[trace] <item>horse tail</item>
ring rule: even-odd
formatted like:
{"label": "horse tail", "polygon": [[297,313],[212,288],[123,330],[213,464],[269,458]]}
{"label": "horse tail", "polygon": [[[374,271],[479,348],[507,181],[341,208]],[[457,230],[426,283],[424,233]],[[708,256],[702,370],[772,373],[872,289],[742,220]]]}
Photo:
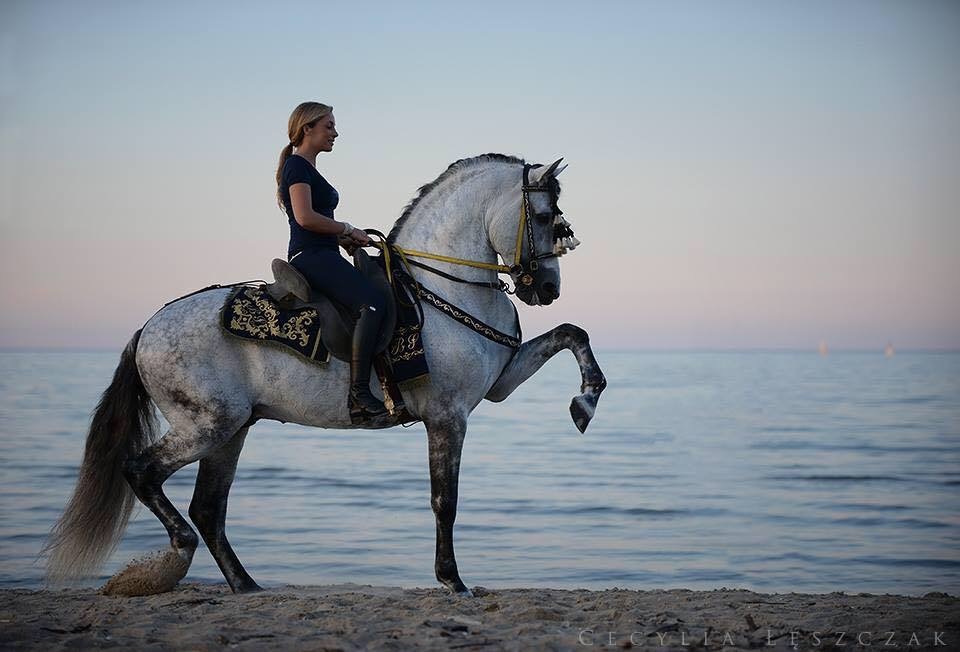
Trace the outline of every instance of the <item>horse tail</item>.
{"label": "horse tail", "polygon": [[46,569],[46,585],[50,585],[90,576],[98,572],[105,561],[115,550],[125,530],[137,499],[123,472],[123,461],[139,452],[156,438],[157,423],[153,405],[140,376],[135,358],[142,327],[133,336],[124,349],[111,383],[103,393],[93,415],[74,492],[62,515],[54,525],[40,555],[50,551]]}

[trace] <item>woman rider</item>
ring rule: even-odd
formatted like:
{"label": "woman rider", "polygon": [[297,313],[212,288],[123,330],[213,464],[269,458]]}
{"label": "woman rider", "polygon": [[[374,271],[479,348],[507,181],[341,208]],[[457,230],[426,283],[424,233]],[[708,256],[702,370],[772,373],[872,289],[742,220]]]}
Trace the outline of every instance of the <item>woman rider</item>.
{"label": "woman rider", "polygon": [[278,186],[278,202],[286,212],[290,228],[290,236],[287,259],[317,291],[349,307],[357,319],[352,341],[351,382],[348,397],[352,419],[383,414],[388,410],[370,391],[370,378],[373,349],[378,339],[380,326],[385,307],[385,298],[356,268],[340,255],[337,245],[342,245],[349,251],[358,246],[370,244],[371,240],[362,229],[356,229],[346,222],[334,220],[334,211],[339,201],[339,194],[316,169],[316,158],[319,152],[330,152],[338,135],[331,106],[316,102],[303,102],[295,108],[288,121],[289,143],[281,152],[276,178]]}

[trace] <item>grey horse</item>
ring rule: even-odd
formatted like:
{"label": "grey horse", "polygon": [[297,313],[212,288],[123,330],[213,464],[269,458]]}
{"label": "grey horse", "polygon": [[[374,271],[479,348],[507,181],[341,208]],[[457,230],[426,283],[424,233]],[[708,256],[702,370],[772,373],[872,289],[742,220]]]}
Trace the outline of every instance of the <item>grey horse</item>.
{"label": "grey horse", "polygon": [[[151,317],[126,345],[113,378],[94,411],[75,490],[60,519],[54,524],[41,554],[49,552],[46,570],[47,585],[94,575],[118,545],[137,499],[147,506],[165,526],[179,568],[170,587],[186,574],[200,538],[164,493],[161,485],[179,468],[199,460],[196,487],[187,513],[235,593],[263,590],[245,570],[225,536],[226,501],[248,430],[260,418],[327,428],[382,428],[396,423],[352,425],[347,404],[349,364],[336,359],[321,368],[283,350],[230,337],[220,330],[216,318],[231,288],[223,287],[199,292],[168,304]],[[436,521],[435,577],[454,594],[473,596],[459,575],[453,544],[461,453],[469,416],[482,399],[501,402],[557,352],[570,349],[581,371],[580,392],[569,407],[580,433],[586,429],[606,382],[583,329],[566,322],[514,348],[492,341],[431,306],[423,306],[422,338],[430,382],[400,390],[408,412],[424,423],[428,437],[431,502]],[[528,190],[556,188],[556,192],[524,192],[521,173],[526,162],[513,156],[491,153],[455,161],[435,180],[421,187],[390,231],[386,240],[406,249],[495,264],[498,255],[505,261],[530,257],[530,246],[540,253],[555,246],[548,221],[556,205],[558,163],[529,167]],[[419,267],[410,267],[413,277],[466,312],[507,334],[517,332],[516,312],[508,296],[490,288],[458,282]],[[514,278],[517,298],[530,305],[547,305],[560,295],[559,256],[542,258],[528,279]],[[497,282],[498,270],[433,260],[434,267],[469,280]],[[535,237],[518,237],[521,208],[528,197]],[[154,404],[171,426],[159,439]],[[378,398],[384,397],[378,382],[370,388]]]}

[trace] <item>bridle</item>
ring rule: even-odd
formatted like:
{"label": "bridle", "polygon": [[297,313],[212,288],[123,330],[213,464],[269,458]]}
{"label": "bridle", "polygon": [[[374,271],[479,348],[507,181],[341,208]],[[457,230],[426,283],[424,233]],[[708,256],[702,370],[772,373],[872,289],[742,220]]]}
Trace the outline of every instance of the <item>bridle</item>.
{"label": "bridle", "polygon": [[[514,260],[512,265],[508,265],[478,261],[400,247],[385,241],[372,243],[384,251],[384,255],[389,258],[390,252],[396,252],[405,264],[420,267],[452,280],[468,284],[489,287],[511,294],[515,293],[517,283],[527,286],[532,285],[540,260],[562,255],[579,244],[557,204],[559,195],[555,190],[556,181],[549,177],[547,187],[529,184],[529,170],[543,165],[524,163],[521,190],[522,195],[518,225]],[[418,261],[408,260],[407,256],[433,259],[456,264],[494,270],[500,273],[508,273],[515,281],[515,288],[511,291],[508,285],[499,278],[496,282],[474,281],[463,279]],[[553,246],[551,251],[536,253],[533,220],[528,217],[532,214],[538,221],[540,215],[549,215],[542,223],[553,223]],[[532,212],[529,196],[531,192],[549,192],[551,207],[550,214]],[[528,255],[524,258],[521,252],[525,233]],[[391,266],[387,260],[388,278]],[[368,230],[382,236],[379,232]]]}

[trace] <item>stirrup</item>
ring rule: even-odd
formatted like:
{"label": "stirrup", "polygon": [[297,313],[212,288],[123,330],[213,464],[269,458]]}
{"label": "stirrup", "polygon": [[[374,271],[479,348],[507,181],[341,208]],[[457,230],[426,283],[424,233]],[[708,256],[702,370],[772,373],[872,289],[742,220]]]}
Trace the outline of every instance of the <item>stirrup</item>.
{"label": "stirrup", "polygon": [[385,411],[381,413],[372,413],[366,410],[361,406],[352,406],[350,409],[350,418],[352,424],[357,424],[381,418],[390,415],[389,411]]}
{"label": "stirrup", "polygon": [[355,423],[370,418],[378,417],[390,414],[386,406],[375,397],[369,390],[356,392],[352,388],[348,393],[348,402],[351,420]]}

